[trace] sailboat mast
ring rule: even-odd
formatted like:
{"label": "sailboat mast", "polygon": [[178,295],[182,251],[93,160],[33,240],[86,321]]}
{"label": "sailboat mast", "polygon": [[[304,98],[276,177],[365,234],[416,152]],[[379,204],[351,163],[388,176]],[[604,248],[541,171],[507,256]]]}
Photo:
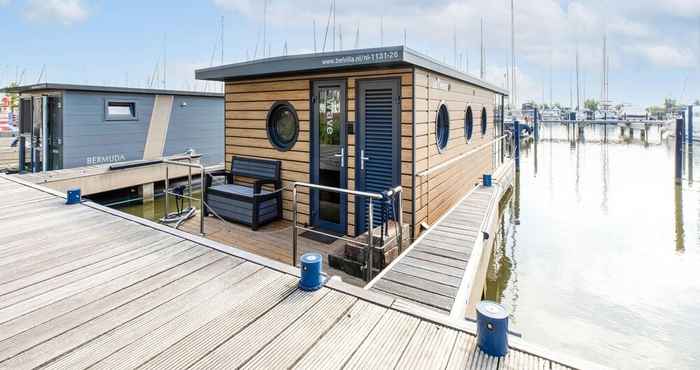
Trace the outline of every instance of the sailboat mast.
{"label": "sailboat mast", "polygon": [[577,100],[576,109],[577,111],[580,110],[580,82],[579,77],[580,79],[579,68],[579,55],[578,44],[576,47],[575,61],[576,69],[576,102]]}
{"label": "sailboat mast", "polygon": [[517,89],[516,66],[515,52],[514,21],[514,0],[511,0],[510,4],[511,8],[511,59],[512,57],[511,64],[512,71],[511,75],[512,81],[511,87],[512,86],[513,105],[517,106]]}
{"label": "sailboat mast", "polygon": [[457,53],[457,34],[456,25],[454,26],[453,39],[453,52],[454,64],[455,68],[458,68]]}
{"label": "sailboat mast", "polygon": [[263,15],[263,35],[262,50],[263,52],[262,56],[265,57],[265,50],[267,46],[266,39],[266,29],[267,9],[267,0],[263,0],[264,4]]}
{"label": "sailboat mast", "polygon": [[484,80],[485,72],[485,51],[484,46],[485,48],[484,41],[484,21],[482,16],[481,18],[480,26],[481,30],[481,34],[480,55],[480,78]]}

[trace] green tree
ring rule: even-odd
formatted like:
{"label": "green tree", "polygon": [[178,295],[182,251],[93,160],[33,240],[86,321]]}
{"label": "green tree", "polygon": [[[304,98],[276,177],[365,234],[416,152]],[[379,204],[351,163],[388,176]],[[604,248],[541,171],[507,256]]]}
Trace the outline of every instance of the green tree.
{"label": "green tree", "polygon": [[584,103],[584,107],[592,111],[596,111],[598,108],[599,102],[593,99],[586,99]]}
{"label": "green tree", "polygon": [[664,103],[664,107],[667,113],[669,113],[675,110],[678,106],[677,100],[669,98],[665,98]]}
{"label": "green tree", "polygon": [[696,99],[693,104],[694,105],[700,105],[700,99]]}
{"label": "green tree", "polygon": [[[7,94],[10,98],[10,105],[12,109],[14,109],[18,107],[19,103],[19,94],[15,93],[7,93]],[[7,87],[8,89],[18,87],[18,84],[15,82],[11,82]]]}

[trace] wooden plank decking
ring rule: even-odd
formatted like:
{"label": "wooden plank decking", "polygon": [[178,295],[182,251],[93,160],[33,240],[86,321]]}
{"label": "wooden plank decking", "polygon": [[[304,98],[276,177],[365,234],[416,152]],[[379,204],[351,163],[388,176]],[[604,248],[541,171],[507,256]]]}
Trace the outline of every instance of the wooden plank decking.
{"label": "wooden plank decking", "polygon": [[0,175],[0,191],[3,195],[0,216],[0,368],[15,369],[45,368],[68,369],[98,368],[109,369],[157,368],[162,369],[197,368],[358,368],[553,369],[564,365],[536,354],[526,343],[513,344],[507,357],[499,359],[487,356],[476,348],[474,334],[460,323],[431,317],[397,304],[396,300],[334,280],[315,293],[297,290],[298,270],[280,263],[91,203],[67,206],[57,192]]}
{"label": "wooden plank decking", "polygon": [[479,267],[482,251],[474,251],[483,247],[483,229],[487,218],[492,216],[493,206],[499,195],[498,187],[480,187],[475,189],[429,229],[367,287],[375,291],[446,314],[456,312],[464,318],[464,308],[476,269]]}

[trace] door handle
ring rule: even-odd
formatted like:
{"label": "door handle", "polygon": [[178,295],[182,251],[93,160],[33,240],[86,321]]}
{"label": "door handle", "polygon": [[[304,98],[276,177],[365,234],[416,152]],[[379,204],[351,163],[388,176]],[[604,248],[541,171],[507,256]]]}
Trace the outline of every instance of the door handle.
{"label": "door handle", "polygon": [[344,147],[341,147],[340,152],[341,153],[334,154],[334,157],[340,157],[340,167],[343,168],[345,167],[345,152]]}
{"label": "door handle", "polygon": [[365,150],[363,149],[362,148],[360,157],[361,161],[361,170],[364,170],[365,168],[365,161],[369,161],[370,159],[370,158],[365,156]]}

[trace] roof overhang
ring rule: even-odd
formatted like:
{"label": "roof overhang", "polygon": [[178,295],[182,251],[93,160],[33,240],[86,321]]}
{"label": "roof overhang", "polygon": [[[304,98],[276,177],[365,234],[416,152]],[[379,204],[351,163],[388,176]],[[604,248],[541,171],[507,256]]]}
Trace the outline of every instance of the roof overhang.
{"label": "roof overhang", "polygon": [[504,95],[509,95],[507,90],[455,69],[436,60],[403,46],[388,47],[295,55],[268,58],[195,70],[195,77],[201,80],[224,81],[233,81],[274,76],[355,69],[403,66],[414,66],[426,69]]}
{"label": "roof overhang", "polygon": [[7,93],[15,93],[19,94],[28,93],[39,93],[47,91],[78,91],[104,93],[146,94],[151,95],[168,95],[187,96],[210,97],[216,97],[223,98],[223,93],[215,93],[191,91],[157,89],[135,88],[107,86],[84,85],[52,83],[38,83],[40,84],[26,85],[6,88],[1,90]]}

